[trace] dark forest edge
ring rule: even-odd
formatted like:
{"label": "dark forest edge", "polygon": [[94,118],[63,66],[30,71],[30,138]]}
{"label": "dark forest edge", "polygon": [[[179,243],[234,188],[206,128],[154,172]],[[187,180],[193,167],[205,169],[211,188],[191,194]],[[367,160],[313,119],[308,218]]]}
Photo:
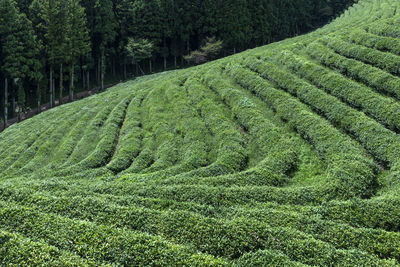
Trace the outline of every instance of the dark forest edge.
{"label": "dark forest edge", "polygon": [[[51,103],[49,102],[39,106],[35,108],[29,108],[25,111],[20,113],[17,117],[9,118],[7,121],[7,125],[5,125],[3,121],[0,120],[0,132],[4,131],[5,129],[14,124],[33,117],[34,116],[51,108]],[[95,87],[91,89],[86,91],[82,91],[76,94],[71,101],[68,96],[64,96],[61,102],[58,100],[55,101],[55,106],[58,106],[82,99],[104,91],[105,90],[116,85],[117,83],[105,84],[103,89],[100,87]]]}
{"label": "dark forest edge", "polygon": [[356,0],[234,0],[86,0],[0,0],[0,67],[1,115],[3,121],[27,112],[48,102],[51,108],[66,96],[72,101],[75,93],[89,90],[93,84],[104,89],[105,79],[119,80],[170,69],[188,66],[190,61],[200,63],[195,60],[184,60],[185,56],[204,46],[209,37],[214,37],[223,44],[218,55],[213,55],[212,59],[233,54],[240,51],[301,34],[321,26],[335,17]]}

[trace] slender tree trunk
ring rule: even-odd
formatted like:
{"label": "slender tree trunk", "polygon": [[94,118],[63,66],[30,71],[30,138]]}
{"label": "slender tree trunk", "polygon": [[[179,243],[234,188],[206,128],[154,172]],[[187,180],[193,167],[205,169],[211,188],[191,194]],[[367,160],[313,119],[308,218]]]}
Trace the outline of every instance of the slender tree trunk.
{"label": "slender tree trunk", "polygon": [[149,59],[149,65],[150,73],[152,73],[152,61],[153,60]]}
{"label": "slender tree trunk", "polygon": [[81,77],[82,75],[81,79],[82,77],[82,84],[84,89],[89,89],[87,88],[86,87],[86,79],[84,70],[82,70]]}
{"label": "slender tree trunk", "polygon": [[141,67],[139,63],[138,65],[140,72],[141,70],[142,75],[145,75],[145,73]]}
{"label": "slender tree trunk", "polygon": [[138,73],[138,63],[135,64],[136,70],[136,76],[140,75]]}
{"label": "slender tree trunk", "polygon": [[51,65],[50,67],[50,76],[49,80],[50,78],[49,82],[50,96],[50,108],[53,108],[53,70]]}
{"label": "slender tree trunk", "polygon": [[116,75],[116,66],[115,59],[114,57],[112,63],[113,77],[117,76]]}
{"label": "slender tree trunk", "polygon": [[101,55],[100,58],[98,58],[97,74],[97,82],[98,86],[100,84],[101,76]]}
{"label": "slender tree trunk", "polygon": [[22,119],[22,115],[23,111],[22,109],[25,104],[26,103],[22,103],[22,99],[20,99],[21,95],[21,91],[25,89],[22,88],[22,81],[19,81],[17,86],[18,88],[18,104],[17,119],[19,123]]}
{"label": "slender tree trunk", "polygon": [[63,87],[63,63],[61,63],[60,66],[60,75],[59,90],[59,105],[63,104],[62,103]]}
{"label": "slender tree trunk", "polygon": [[236,54],[236,47],[234,47],[233,53]]}
{"label": "slender tree trunk", "polygon": [[164,70],[168,69],[167,68],[167,59],[168,58],[164,57]]}
{"label": "slender tree trunk", "polygon": [[55,107],[56,90],[55,85],[56,80],[57,79],[53,78],[53,86],[52,84],[53,92],[53,107]]}
{"label": "slender tree trunk", "polygon": [[88,70],[87,73],[87,89],[90,90],[90,70]]}
{"label": "slender tree trunk", "polygon": [[80,70],[79,75],[78,80],[79,78],[79,80],[84,78],[85,73],[84,72],[83,67],[82,58],[81,56],[79,61],[80,67],[81,72]]}
{"label": "slender tree trunk", "polygon": [[69,96],[69,101],[73,101],[73,97],[74,85],[74,63],[71,64],[70,75],[70,79]]}
{"label": "slender tree trunk", "polygon": [[40,84],[38,81],[37,86],[37,113],[38,115],[41,111],[41,93],[40,88]]}
{"label": "slender tree trunk", "polygon": [[104,79],[106,67],[105,66],[105,58],[104,51],[102,52],[101,61],[101,90],[104,90]]}
{"label": "slender tree trunk", "polygon": [[15,117],[16,104],[15,97],[15,92],[16,94],[15,89],[15,87],[13,86],[14,91],[13,89],[12,92],[12,117]]}
{"label": "slender tree trunk", "polygon": [[3,119],[4,125],[3,129],[7,128],[8,111],[8,78],[5,78],[5,82],[4,97],[4,112],[3,116],[5,117]]}
{"label": "slender tree trunk", "polygon": [[124,80],[128,79],[127,78],[127,66],[126,59],[124,59],[124,67],[123,65],[124,69]]}
{"label": "slender tree trunk", "polygon": [[177,67],[177,58],[178,57],[174,56],[174,64],[175,70]]}

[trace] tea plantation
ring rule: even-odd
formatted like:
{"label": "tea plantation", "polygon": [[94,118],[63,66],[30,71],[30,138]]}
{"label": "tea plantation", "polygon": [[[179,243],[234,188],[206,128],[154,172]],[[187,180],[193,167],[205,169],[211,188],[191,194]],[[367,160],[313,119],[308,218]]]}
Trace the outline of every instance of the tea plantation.
{"label": "tea plantation", "polygon": [[13,126],[0,134],[0,265],[91,266],[367,266],[400,266],[400,2],[395,0],[362,0],[332,23],[312,33],[262,47],[193,68],[147,76],[118,85],[105,92],[86,99],[56,108]]}

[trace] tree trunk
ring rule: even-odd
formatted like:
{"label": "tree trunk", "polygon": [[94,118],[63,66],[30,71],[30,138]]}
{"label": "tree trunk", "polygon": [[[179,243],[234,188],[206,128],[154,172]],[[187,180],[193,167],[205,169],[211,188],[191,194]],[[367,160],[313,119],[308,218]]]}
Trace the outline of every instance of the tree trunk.
{"label": "tree trunk", "polygon": [[127,66],[126,59],[124,59],[124,67],[123,65],[124,69],[124,80],[127,80]]}
{"label": "tree trunk", "polygon": [[138,63],[135,64],[136,68],[136,76],[138,76]]}
{"label": "tree trunk", "polygon": [[3,127],[4,129],[7,128],[8,111],[8,78],[5,78],[5,82],[4,97],[4,112],[3,117],[4,127]]}
{"label": "tree trunk", "polygon": [[115,59],[114,57],[112,63],[113,77],[117,76],[116,75],[116,66]]}
{"label": "tree trunk", "polygon": [[90,70],[88,70],[87,73],[87,89],[90,90]]}
{"label": "tree trunk", "polygon": [[37,113],[38,115],[41,111],[41,95],[40,88],[40,84],[38,81],[37,86]]}
{"label": "tree trunk", "polygon": [[53,78],[53,86],[52,84],[53,92],[53,107],[55,107],[55,100],[56,96],[55,98],[56,93],[55,84],[56,80],[57,79]]}
{"label": "tree trunk", "polygon": [[69,101],[73,101],[73,97],[74,83],[74,63],[71,64],[70,75],[70,79],[69,96]]}
{"label": "tree trunk", "polygon": [[167,59],[168,58],[164,57],[164,70],[168,69],[167,68]]}
{"label": "tree trunk", "polygon": [[88,88],[86,88],[86,79],[84,70],[83,69],[81,75],[83,88],[88,90]]}
{"label": "tree trunk", "polygon": [[174,56],[174,64],[175,70],[177,67],[177,58],[178,57]]}
{"label": "tree trunk", "polygon": [[60,66],[60,75],[59,90],[59,105],[63,104],[62,103],[63,87],[63,63],[61,63]]}
{"label": "tree trunk", "polygon": [[152,61],[153,60],[149,59],[149,65],[150,73],[152,73]]}
{"label": "tree trunk", "polygon": [[145,73],[141,67],[139,63],[138,65],[140,72],[141,70],[142,75],[145,75]]}
{"label": "tree trunk", "polygon": [[79,73],[79,79],[85,80],[84,79],[85,75],[83,67],[82,58],[81,56],[80,61],[80,69],[81,71]]}
{"label": "tree trunk", "polygon": [[104,52],[102,52],[101,61],[101,90],[104,90],[104,83],[105,69],[106,71],[105,64],[105,57]]}
{"label": "tree trunk", "polygon": [[50,108],[53,108],[53,70],[51,65],[50,67],[50,76],[49,80],[50,78],[49,82],[50,96]]}
{"label": "tree trunk", "polygon": [[20,122],[22,117],[21,114],[22,116],[23,111],[22,109],[24,105],[22,102],[22,98],[20,98],[21,96],[21,90],[25,90],[22,87],[22,81],[19,81],[17,86],[18,88],[18,105],[17,118],[18,122]]}
{"label": "tree trunk", "polygon": [[101,55],[99,59],[98,59],[97,74],[97,85],[101,84],[100,83],[101,77]]}
{"label": "tree trunk", "polygon": [[15,117],[16,104],[15,97],[15,86],[13,91],[12,89],[12,112],[11,110],[12,114],[12,117]]}

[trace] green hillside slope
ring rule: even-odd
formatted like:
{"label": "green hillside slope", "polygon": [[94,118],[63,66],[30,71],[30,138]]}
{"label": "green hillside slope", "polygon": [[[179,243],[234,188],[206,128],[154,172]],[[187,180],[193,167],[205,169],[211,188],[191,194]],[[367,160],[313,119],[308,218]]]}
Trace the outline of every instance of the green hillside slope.
{"label": "green hillside slope", "polygon": [[362,0],[339,18],[316,32],[283,41],[190,69],[148,76],[116,86],[101,94],[51,110],[11,127],[0,135],[0,265],[97,266],[106,265],[145,266],[212,266],[400,266],[400,2],[393,0]]}

